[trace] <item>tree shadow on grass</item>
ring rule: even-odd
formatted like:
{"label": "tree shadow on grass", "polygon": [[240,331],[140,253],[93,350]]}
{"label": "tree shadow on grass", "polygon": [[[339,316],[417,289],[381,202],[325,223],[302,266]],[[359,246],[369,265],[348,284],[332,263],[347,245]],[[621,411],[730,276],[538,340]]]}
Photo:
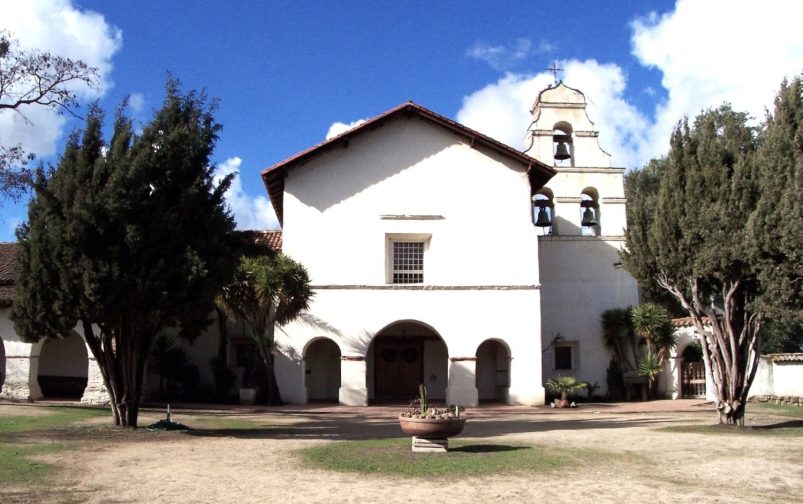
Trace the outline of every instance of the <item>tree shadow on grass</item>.
{"label": "tree shadow on grass", "polygon": [[509,445],[489,444],[479,444],[475,445],[467,445],[448,448],[450,452],[475,453],[488,453],[507,452],[531,449],[530,447]]}
{"label": "tree shadow on grass", "polygon": [[792,420],[766,425],[761,425],[753,426],[753,429],[758,430],[771,430],[791,428],[803,428],[803,420]]}
{"label": "tree shadow on grass", "polygon": [[[397,420],[385,420],[365,419],[358,416],[345,417],[341,416],[309,417],[293,417],[294,422],[282,425],[255,425],[255,428],[194,428],[191,419],[186,422],[192,429],[185,433],[190,436],[207,437],[231,437],[245,439],[311,439],[356,440],[373,439],[405,436],[401,431]],[[653,416],[647,417],[576,419],[477,419],[468,421],[461,437],[472,438],[492,438],[500,435],[574,430],[615,429],[643,426],[647,427],[656,424],[662,425],[684,421],[670,416]],[[267,423],[276,420],[266,418]]]}

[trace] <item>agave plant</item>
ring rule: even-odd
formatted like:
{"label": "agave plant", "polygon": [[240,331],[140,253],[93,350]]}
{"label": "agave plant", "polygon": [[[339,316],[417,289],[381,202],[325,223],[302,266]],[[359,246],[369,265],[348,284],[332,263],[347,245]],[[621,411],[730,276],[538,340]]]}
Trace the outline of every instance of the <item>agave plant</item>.
{"label": "agave plant", "polygon": [[546,385],[550,392],[560,394],[561,398],[559,403],[559,407],[567,407],[568,405],[569,394],[587,387],[587,383],[579,381],[573,376],[559,374],[547,380]]}
{"label": "agave plant", "polygon": [[638,371],[640,375],[644,376],[648,379],[649,393],[650,398],[654,396],[656,378],[660,375],[663,367],[663,361],[657,353],[649,351],[647,351],[642,354],[638,364]]}

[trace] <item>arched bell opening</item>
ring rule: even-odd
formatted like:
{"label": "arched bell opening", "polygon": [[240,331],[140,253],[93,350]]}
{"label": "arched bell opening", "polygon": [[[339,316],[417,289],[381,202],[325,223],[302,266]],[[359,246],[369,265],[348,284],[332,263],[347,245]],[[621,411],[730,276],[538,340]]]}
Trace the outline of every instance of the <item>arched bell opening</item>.
{"label": "arched bell opening", "polygon": [[511,360],[509,348],[502,340],[489,339],[485,341],[477,348],[476,357],[476,385],[479,401],[507,402],[510,383],[510,366]]}
{"label": "arched bell opening", "polygon": [[553,147],[554,165],[560,167],[575,167],[574,158],[573,128],[571,124],[565,121],[559,121],[553,127]]}
{"label": "arched bell opening", "polygon": [[40,354],[37,379],[44,398],[63,399],[81,399],[87,384],[88,370],[88,353],[83,339],[77,333],[73,332],[66,337],[55,339],[48,338],[43,342]]}
{"label": "arched bell opening", "polygon": [[555,221],[555,216],[554,197],[552,191],[547,188],[542,188],[535,193],[532,197],[532,213],[533,223],[539,231],[539,235],[551,235],[556,234]]}
{"label": "arched bell opening", "polygon": [[581,194],[580,208],[581,228],[581,234],[584,236],[599,236],[601,233],[599,195],[596,189],[590,187],[584,189]]}
{"label": "arched bell opening", "polygon": [[309,343],[304,352],[304,377],[308,401],[333,402],[338,402],[341,383],[341,352],[339,346],[329,338],[318,338]]}
{"label": "arched bell opening", "polygon": [[379,331],[372,341],[368,350],[367,363],[369,398],[375,402],[398,402],[407,403],[417,397],[420,383],[426,385],[429,399],[434,401],[445,400],[448,377],[448,348],[436,330],[426,324],[416,321],[397,321]]}

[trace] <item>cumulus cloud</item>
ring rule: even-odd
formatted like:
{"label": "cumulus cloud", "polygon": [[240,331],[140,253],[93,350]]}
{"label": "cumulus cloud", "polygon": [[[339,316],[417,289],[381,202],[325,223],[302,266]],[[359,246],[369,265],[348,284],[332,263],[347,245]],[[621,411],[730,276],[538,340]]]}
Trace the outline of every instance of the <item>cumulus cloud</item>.
{"label": "cumulus cloud", "polygon": [[492,45],[479,41],[475,42],[466,52],[466,56],[486,63],[496,70],[505,70],[524,60],[531,55],[536,54],[547,53],[554,50],[554,46],[546,41],[541,41],[538,46],[534,47],[532,41],[526,38],[518,38],[515,43],[508,45]]}
{"label": "cumulus cloud", "polygon": [[366,122],[366,119],[359,119],[350,123],[334,122],[329,128],[325,138],[328,140],[346,132],[347,131],[360,125]]}
{"label": "cumulus cloud", "polygon": [[[567,60],[559,63],[565,69],[564,80],[572,86],[583,91],[588,100],[588,115],[601,132],[599,141],[602,148],[613,155],[617,165],[630,166],[635,160],[634,152],[643,140],[644,131],[647,126],[647,119],[624,98],[625,78],[620,68],[613,64],[601,64],[594,60]],[[553,77],[548,71],[532,75],[508,73],[497,81],[464,98],[462,107],[456,117],[457,121],[519,149],[523,148],[525,133],[532,121],[530,111],[539,92],[553,83]]]}
{"label": "cumulus cloud", "polygon": [[134,92],[136,93],[131,93],[128,97],[128,107],[134,115],[139,116],[143,111],[147,102],[143,94]]}
{"label": "cumulus cloud", "polygon": [[237,156],[226,160],[217,166],[214,176],[217,183],[227,175],[234,174],[230,187],[225,194],[226,201],[232,212],[238,229],[279,229],[279,224],[269,199],[263,196],[252,197],[245,192],[242,186],[242,181],[239,173],[239,169],[243,160]]}
{"label": "cumulus cloud", "polygon": [[[6,30],[20,42],[20,46],[27,50],[47,51],[57,55],[79,60],[98,68],[101,78],[99,86],[94,89],[82,84],[75,85],[73,89],[81,101],[91,100],[102,96],[111,85],[112,58],[122,45],[122,32],[109,24],[101,14],[74,6],[70,0],[28,0],[23,2],[9,2],[3,5],[3,15],[0,19],[0,29]],[[44,156],[54,153],[57,141],[62,135],[66,120],[55,111],[36,106],[28,106],[21,110],[25,117],[8,111],[0,115],[0,137],[7,146],[21,143],[27,151]]]}
{"label": "cumulus cloud", "polygon": [[773,99],[783,77],[798,74],[803,68],[803,33],[798,25],[803,13],[803,3],[778,0],[757,3],[749,1],[711,0],[705,2],[678,0],[674,11],[661,15],[654,14],[632,21],[632,53],[642,65],[658,69],[663,74],[662,85],[667,91],[668,99],[656,107],[654,124],[648,141],[665,149],[673,126],[683,115],[694,116],[704,109],[729,101],[735,109],[746,111],[758,119],[763,119],[765,108],[771,108]]}
{"label": "cumulus cloud", "polygon": [[[642,66],[660,70],[667,98],[648,111],[639,111],[628,98],[628,92],[655,95],[655,89],[628,90],[626,74],[615,63],[570,59],[557,62],[565,69],[563,80],[566,84],[583,91],[589,101],[588,115],[600,132],[599,142],[601,147],[612,154],[614,166],[640,167],[650,159],[666,153],[672,128],[685,115],[693,117],[703,109],[730,102],[735,109],[749,112],[758,119],[763,118],[765,108],[771,108],[773,99],[782,78],[800,73],[803,62],[803,32],[795,24],[803,15],[803,3],[766,2],[759,5],[753,2],[718,0],[703,2],[679,0],[674,10],[663,15],[652,14],[632,21],[632,54]],[[460,122],[518,148],[523,147],[524,134],[531,120],[529,112],[538,93],[552,82],[552,76],[546,72],[534,73],[506,73],[496,81],[466,96],[456,118]]]}

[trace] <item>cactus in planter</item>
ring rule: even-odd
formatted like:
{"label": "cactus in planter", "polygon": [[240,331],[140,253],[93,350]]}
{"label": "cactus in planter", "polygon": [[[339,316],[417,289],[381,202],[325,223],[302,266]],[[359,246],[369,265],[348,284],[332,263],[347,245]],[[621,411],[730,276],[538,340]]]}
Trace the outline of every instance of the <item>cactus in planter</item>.
{"label": "cactus in planter", "polygon": [[424,384],[420,384],[419,389],[419,397],[421,409],[422,413],[426,414],[429,408],[427,390],[426,386]]}

